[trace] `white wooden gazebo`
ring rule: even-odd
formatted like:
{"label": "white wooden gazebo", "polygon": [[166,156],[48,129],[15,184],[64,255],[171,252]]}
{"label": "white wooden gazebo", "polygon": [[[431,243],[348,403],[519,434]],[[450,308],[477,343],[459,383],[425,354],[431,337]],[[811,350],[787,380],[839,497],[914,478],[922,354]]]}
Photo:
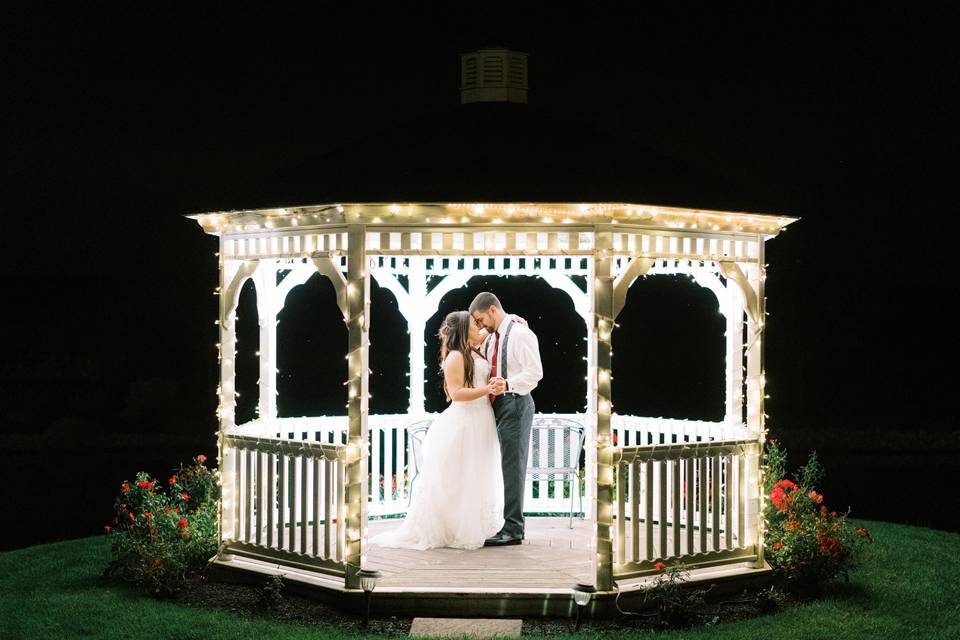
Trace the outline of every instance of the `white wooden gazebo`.
{"label": "white wooden gazebo", "polygon": [[[764,244],[796,219],[790,217],[616,203],[346,203],[303,207],[205,213],[190,216],[208,233],[219,237],[220,295],[219,465],[223,490],[219,566],[256,574],[280,570],[332,597],[350,599],[358,593],[360,568],[389,562],[390,550],[371,550],[367,542],[371,520],[405,512],[408,488],[401,480],[392,492],[392,477],[402,478],[410,457],[405,427],[425,417],[424,329],[445,294],[480,275],[538,276],[570,296],[587,329],[587,412],[560,416],[580,422],[586,429],[584,550],[577,578],[596,584],[595,611],[601,611],[616,589],[625,593],[655,572],[655,562],[681,562],[693,570],[725,569],[728,575],[747,575],[763,569],[760,458],[764,434]],[[726,408],[723,422],[660,419],[616,414],[611,404],[611,336],[631,284],[637,277],[684,273],[714,293],[726,323]],[[346,416],[280,417],[277,413],[277,317],[290,290],[318,272],[331,280],[348,330]],[[405,415],[368,414],[368,342],[370,277],[394,294],[411,333],[409,410]],[[522,585],[470,584],[453,569],[443,588],[409,584],[397,576],[376,591],[385,608],[393,596],[397,610],[420,612],[442,608],[442,597],[481,591],[492,599],[472,599],[474,609],[493,615],[562,613],[570,607],[568,584]],[[241,288],[251,278],[256,286],[260,332],[259,413],[255,421],[235,424],[235,315]],[[569,506],[562,492],[528,482],[524,510],[540,514],[563,513]],[[428,291],[428,278],[443,278]]]}

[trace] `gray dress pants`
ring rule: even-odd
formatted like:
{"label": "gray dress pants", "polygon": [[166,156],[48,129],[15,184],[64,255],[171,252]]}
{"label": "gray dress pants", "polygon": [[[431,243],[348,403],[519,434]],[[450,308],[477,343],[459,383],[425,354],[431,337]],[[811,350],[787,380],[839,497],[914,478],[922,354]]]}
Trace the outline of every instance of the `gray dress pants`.
{"label": "gray dress pants", "polygon": [[504,523],[502,531],[513,536],[524,536],[523,500],[532,424],[535,410],[534,401],[530,395],[519,395],[507,393],[496,397],[493,406],[501,451],[504,492]]}

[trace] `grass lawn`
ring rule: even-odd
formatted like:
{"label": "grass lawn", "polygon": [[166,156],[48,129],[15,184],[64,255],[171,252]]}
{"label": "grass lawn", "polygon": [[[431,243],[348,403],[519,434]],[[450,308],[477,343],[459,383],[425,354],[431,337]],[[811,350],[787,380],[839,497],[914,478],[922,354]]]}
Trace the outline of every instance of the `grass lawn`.
{"label": "grass lawn", "polygon": [[[224,611],[198,609],[170,602],[160,602],[102,581],[99,575],[110,557],[107,537],[99,536],[0,553],[0,635],[1,639],[107,638],[205,640],[225,638],[288,639],[327,637],[357,638],[365,637],[354,629],[308,626],[246,618]],[[658,633],[662,637],[723,639],[902,638],[912,639],[960,639],[960,534],[879,522],[856,521],[871,530],[877,542],[868,547],[863,564],[853,573],[851,583],[823,600],[789,607],[778,613],[749,620],[690,630]],[[617,638],[650,633],[617,632]],[[588,622],[579,638],[592,636]]]}

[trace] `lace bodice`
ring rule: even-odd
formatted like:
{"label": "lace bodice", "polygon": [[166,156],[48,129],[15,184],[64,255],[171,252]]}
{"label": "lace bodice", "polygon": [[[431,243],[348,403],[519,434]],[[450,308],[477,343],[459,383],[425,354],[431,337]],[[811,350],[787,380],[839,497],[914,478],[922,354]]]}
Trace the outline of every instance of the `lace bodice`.
{"label": "lace bodice", "polygon": [[[474,365],[473,388],[478,388],[486,385],[488,381],[491,367],[490,363],[486,359],[474,357]],[[453,401],[453,404],[466,404],[477,403],[481,401],[489,403],[487,396],[468,401]]]}
{"label": "lace bodice", "polygon": [[474,375],[473,386],[476,388],[486,385],[489,379],[489,375],[491,370],[491,365],[487,360],[475,357],[473,361],[474,363]]}

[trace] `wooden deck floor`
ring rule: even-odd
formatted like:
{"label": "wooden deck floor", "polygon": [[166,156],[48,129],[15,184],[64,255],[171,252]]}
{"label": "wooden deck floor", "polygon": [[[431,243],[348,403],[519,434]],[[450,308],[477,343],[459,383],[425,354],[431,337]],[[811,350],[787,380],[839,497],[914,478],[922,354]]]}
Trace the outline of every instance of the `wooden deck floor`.
{"label": "wooden deck floor", "polygon": [[[371,544],[367,552],[367,566],[381,571],[384,575],[378,583],[378,590],[431,590],[470,589],[547,592],[559,589],[568,593],[573,584],[584,580],[592,582],[591,561],[594,555],[590,547],[594,521],[574,518],[574,529],[568,529],[568,518],[528,518],[524,544],[504,547],[487,547],[475,550],[437,549],[422,551],[386,548]],[[370,537],[399,526],[400,520],[383,520],[369,522]]]}
{"label": "wooden deck floor", "polygon": [[[381,570],[383,575],[376,588],[376,605],[381,614],[422,616],[505,617],[567,616],[575,612],[570,589],[577,582],[592,583],[595,552],[591,546],[594,521],[574,519],[574,529],[568,529],[568,518],[528,518],[526,536],[522,545],[471,550],[437,549],[421,551],[386,548],[371,544],[365,550],[365,567]],[[275,564],[271,560],[237,556],[216,561],[210,574],[211,578],[262,585],[262,575],[283,575],[293,592],[359,611],[364,605],[361,592],[344,589],[343,580],[307,569]],[[715,593],[738,592],[750,584],[764,584],[769,578],[769,569],[756,570],[747,564],[698,569],[691,572],[691,583],[722,585]],[[642,607],[642,579],[620,581],[620,604],[629,607]],[[604,616],[615,615],[614,594],[609,592],[591,600],[591,615]],[[369,520],[369,537],[399,526],[401,520]],[[641,528],[641,542],[646,541]]]}

